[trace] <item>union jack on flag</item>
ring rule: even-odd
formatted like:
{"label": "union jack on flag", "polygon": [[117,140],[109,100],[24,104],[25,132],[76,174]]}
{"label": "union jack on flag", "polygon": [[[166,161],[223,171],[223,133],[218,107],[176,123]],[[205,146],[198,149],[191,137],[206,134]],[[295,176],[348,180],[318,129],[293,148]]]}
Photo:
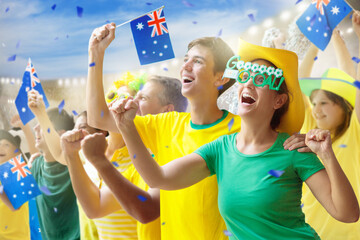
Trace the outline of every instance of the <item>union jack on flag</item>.
{"label": "union jack on flag", "polygon": [[26,68],[27,69],[25,70],[30,72],[31,82],[31,88],[33,88],[38,84],[36,83],[40,83],[40,81],[38,77],[35,69],[32,63],[31,62],[30,58]]}
{"label": "union jack on flag", "polygon": [[137,52],[141,65],[148,64],[174,58],[174,54],[171,43],[169,33],[164,14],[163,8],[159,8],[141,17],[131,21],[130,24]]}
{"label": "union jack on flag", "polygon": [[3,187],[3,191],[7,196],[9,200],[15,209],[17,209],[23,204],[33,198],[41,194],[37,184],[26,163],[20,154],[19,155],[0,165],[0,181]]}
{"label": "union jack on flag", "polygon": [[316,8],[319,10],[321,15],[324,15],[324,9],[323,5],[327,6],[329,4],[330,0],[312,0],[312,4],[316,4]]}

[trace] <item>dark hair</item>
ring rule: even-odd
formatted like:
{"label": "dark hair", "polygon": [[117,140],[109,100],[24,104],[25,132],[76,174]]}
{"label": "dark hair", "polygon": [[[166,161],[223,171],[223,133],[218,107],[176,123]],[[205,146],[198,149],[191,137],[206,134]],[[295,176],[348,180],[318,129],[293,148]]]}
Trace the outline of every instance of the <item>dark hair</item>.
{"label": "dark hair", "polygon": [[74,127],[74,120],[72,116],[67,113],[63,108],[60,114],[58,108],[52,108],[47,111],[47,115],[48,114],[50,120],[52,123],[56,131],[65,130],[65,131],[72,130]]}
{"label": "dark hair", "polygon": [[9,132],[2,129],[0,131],[0,140],[4,139],[8,141],[18,149],[20,148],[21,140],[22,139],[18,136],[14,136],[10,133]]}
{"label": "dark hair", "polygon": [[147,82],[153,82],[159,84],[163,87],[163,92],[157,96],[161,102],[162,106],[169,104],[173,104],[174,106],[174,110],[178,112],[185,112],[188,104],[187,99],[182,95],[181,90],[182,86],[180,80],[175,78],[162,76],[155,75],[148,78]]}
{"label": "dark hair", "polygon": [[313,97],[313,93],[318,92],[318,90],[322,90],[325,94],[329,100],[338,105],[343,109],[344,113],[344,118],[342,122],[335,130],[335,134],[332,140],[332,142],[333,142],[341,136],[348,128],[350,124],[351,116],[354,108],[353,107],[347,100],[340,96],[334,93],[322,89],[318,89],[311,92],[310,99],[312,102]]}
{"label": "dark hair", "polygon": [[[188,51],[193,47],[197,45],[200,45],[209,49],[211,52],[213,56],[214,60],[214,70],[213,68],[214,73],[220,72],[224,72],[228,61],[234,54],[233,50],[230,48],[228,44],[224,42],[221,38],[215,37],[202,37],[204,38],[199,38],[192,41],[188,44]],[[219,96],[235,83],[235,79],[231,79],[217,92],[219,92],[218,96]]]}
{"label": "dark hair", "polygon": [[[286,81],[283,81],[281,85],[279,90],[276,92],[280,95],[281,94],[286,94],[287,96],[287,100],[284,105],[280,108],[275,110],[275,111],[271,120],[270,125],[273,130],[275,130],[280,125],[282,116],[288,111],[289,105],[289,95],[291,94],[288,89],[286,83]],[[277,68],[276,65],[269,61],[265,59],[258,58],[251,61],[252,62],[260,60],[267,62],[268,64],[276,69]],[[281,78],[277,78],[275,81],[276,85],[279,83],[280,79]]]}

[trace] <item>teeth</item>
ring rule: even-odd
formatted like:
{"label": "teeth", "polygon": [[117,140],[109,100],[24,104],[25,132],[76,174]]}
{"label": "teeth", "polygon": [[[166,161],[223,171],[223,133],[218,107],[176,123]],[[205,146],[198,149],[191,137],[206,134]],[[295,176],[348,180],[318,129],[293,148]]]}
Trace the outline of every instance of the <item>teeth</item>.
{"label": "teeth", "polygon": [[255,98],[247,93],[243,93],[243,97],[247,97],[252,99],[252,100],[256,101]]}

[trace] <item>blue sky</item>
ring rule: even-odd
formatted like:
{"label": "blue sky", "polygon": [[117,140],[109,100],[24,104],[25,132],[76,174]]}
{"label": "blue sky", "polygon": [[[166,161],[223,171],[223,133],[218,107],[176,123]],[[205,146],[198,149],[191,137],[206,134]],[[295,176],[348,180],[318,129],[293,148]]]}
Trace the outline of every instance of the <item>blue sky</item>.
{"label": "blue sky", "polygon": [[[57,1],[39,0],[0,0],[0,77],[22,78],[29,56],[32,61],[41,80],[68,77],[86,76],[87,70],[88,40],[94,28],[101,26],[108,21],[112,21],[118,24],[145,13],[163,5],[168,28],[176,57],[181,57],[185,54],[187,43],[195,38],[205,36],[216,36],[221,29],[221,37],[238,35],[250,26],[258,23],[267,18],[278,14],[283,10],[294,6],[297,0],[177,0],[170,1],[150,0],[92,0],[88,1],[78,0]],[[138,60],[130,29],[130,24],[126,24],[116,30],[116,38],[107,50],[104,71],[106,73],[120,72],[141,67]],[[76,6],[83,7],[83,14],[81,18],[77,16]],[[255,15],[255,22],[251,21],[247,15],[251,13]],[[16,53],[16,61],[8,61],[8,58]],[[56,7],[52,10],[54,3]]]}

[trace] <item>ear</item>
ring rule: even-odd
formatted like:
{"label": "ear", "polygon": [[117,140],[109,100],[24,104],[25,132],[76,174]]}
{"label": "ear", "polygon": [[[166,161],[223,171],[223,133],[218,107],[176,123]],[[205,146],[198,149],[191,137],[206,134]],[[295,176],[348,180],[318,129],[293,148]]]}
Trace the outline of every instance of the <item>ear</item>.
{"label": "ear", "polygon": [[175,108],[173,104],[169,104],[162,107],[162,109],[163,111],[161,112],[171,112],[175,110]]}
{"label": "ear", "polygon": [[276,110],[282,107],[288,100],[288,96],[285,94],[278,94],[275,99],[274,109]]}
{"label": "ear", "polygon": [[229,82],[230,79],[228,78],[223,78],[223,72],[218,72],[214,75],[216,76],[215,86],[217,87],[225,85],[228,81]]}

